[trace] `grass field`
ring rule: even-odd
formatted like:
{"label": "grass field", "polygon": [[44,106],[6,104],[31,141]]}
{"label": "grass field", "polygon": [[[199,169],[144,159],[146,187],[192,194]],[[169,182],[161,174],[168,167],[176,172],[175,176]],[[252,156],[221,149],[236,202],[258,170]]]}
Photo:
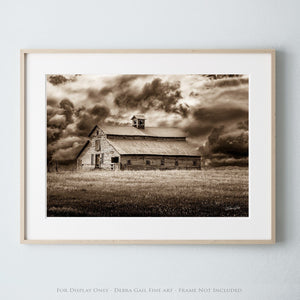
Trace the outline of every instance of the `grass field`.
{"label": "grass field", "polygon": [[78,172],[48,173],[47,181],[47,198],[48,216],[128,216],[155,217],[166,216],[171,217],[180,216],[184,217],[197,216],[248,216],[248,170],[244,168],[227,168],[225,169],[197,170],[141,171],[100,171]]}

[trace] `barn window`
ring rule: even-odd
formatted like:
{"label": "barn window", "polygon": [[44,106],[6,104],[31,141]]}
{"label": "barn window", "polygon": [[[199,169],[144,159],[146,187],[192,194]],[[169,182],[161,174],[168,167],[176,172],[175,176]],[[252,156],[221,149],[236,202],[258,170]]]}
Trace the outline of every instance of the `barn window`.
{"label": "barn window", "polygon": [[178,166],[178,160],[176,158],[175,162],[175,166]]}
{"label": "barn window", "polygon": [[165,159],[163,157],[161,160],[161,164],[162,166],[165,165]]}
{"label": "barn window", "polygon": [[195,159],[193,162],[193,166],[196,166],[197,165],[197,161]]}
{"label": "barn window", "polygon": [[100,141],[101,140],[95,140],[95,149],[96,151],[100,151],[101,150]]}
{"label": "barn window", "polygon": [[127,164],[130,165],[131,165],[131,160],[127,160]]}
{"label": "barn window", "polygon": [[97,137],[99,134],[99,130],[97,130],[96,133]]}
{"label": "barn window", "polygon": [[150,165],[150,160],[146,160],[146,165]]}
{"label": "barn window", "polygon": [[119,163],[119,157],[111,157],[111,163]]}
{"label": "barn window", "polygon": [[144,129],[144,120],[140,119],[138,121],[139,128]]}
{"label": "barn window", "polygon": [[91,154],[91,165],[94,165],[94,154]]}

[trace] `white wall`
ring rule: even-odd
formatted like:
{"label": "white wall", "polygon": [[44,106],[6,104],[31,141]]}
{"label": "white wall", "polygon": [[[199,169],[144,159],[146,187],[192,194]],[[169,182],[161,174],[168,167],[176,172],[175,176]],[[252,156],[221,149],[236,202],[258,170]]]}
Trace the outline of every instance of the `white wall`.
{"label": "white wall", "polygon": [[[300,125],[299,121],[300,101],[300,47],[299,20],[300,2],[296,0],[254,0],[250,1],[232,0],[183,1],[167,0],[136,1],[64,0],[40,1],[34,0],[0,1],[0,18],[1,54],[0,59],[1,109],[0,127],[1,135],[1,217],[0,293],[2,299],[197,299],[299,299],[300,221]],[[19,48],[276,48],[277,54],[277,245],[258,245],[154,246],[139,246],[19,245],[19,52]],[[218,294],[146,294],[142,295],[132,294],[58,294],[56,288],[86,288],[90,287],[125,288],[172,287],[177,289],[181,287],[242,288],[242,293]]]}

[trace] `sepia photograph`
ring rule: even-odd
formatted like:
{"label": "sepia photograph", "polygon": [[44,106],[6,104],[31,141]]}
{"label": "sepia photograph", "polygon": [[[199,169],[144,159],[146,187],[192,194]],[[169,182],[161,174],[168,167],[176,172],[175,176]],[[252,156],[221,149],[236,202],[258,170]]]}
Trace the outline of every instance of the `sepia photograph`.
{"label": "sepia photograph", "polygon": [[248,178],[248,122],[249,76],[245,74],[108,74],[46,74],[47,122],[47,217],[249,217]]}

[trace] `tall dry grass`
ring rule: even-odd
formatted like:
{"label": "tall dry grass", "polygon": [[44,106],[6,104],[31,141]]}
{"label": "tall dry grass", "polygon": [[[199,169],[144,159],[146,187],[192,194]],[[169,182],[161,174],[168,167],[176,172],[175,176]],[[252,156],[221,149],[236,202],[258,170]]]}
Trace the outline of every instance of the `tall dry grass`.
{"label": "tall dry grass", "polygon": [[162,171],[158,170],[146,171],[100,171],[78,172],[48,173],[47,184],[48,216],[248,216],[248,170],[244,168],[225,168],[227,169],[195,170],[172,170]]}

